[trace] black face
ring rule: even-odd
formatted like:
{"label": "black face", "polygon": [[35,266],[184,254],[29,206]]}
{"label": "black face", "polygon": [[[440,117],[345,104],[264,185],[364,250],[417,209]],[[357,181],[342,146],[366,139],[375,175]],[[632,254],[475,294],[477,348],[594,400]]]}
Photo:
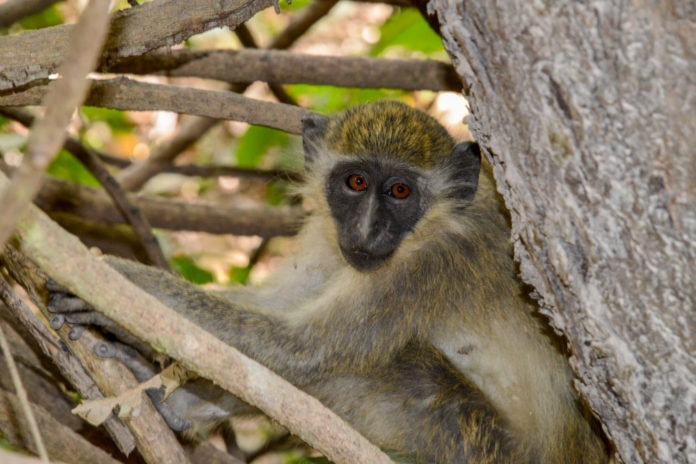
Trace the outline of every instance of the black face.
{"label": "black face", "polygon": [[409,168],[375,160],[371,161],[357,160],[337,164],[328,177],[326,186],[327,198],[333,216],[337,223],[339,244],[344,257],[351,266],[360,271],[367,271],[377,268],[390,258],[406,234],[410,232],[424,213],[427,205],[426,193],[418,190],[418,174]]}

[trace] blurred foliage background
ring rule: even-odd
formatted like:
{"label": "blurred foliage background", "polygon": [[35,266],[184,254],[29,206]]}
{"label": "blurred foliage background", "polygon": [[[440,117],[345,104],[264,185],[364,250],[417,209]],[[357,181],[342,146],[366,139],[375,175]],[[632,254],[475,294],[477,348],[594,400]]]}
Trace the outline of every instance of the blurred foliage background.
{"label": "blurred foliage background", "polygon": [[[311,54],[368,56],[384,58],[415,58],[449,61],[440,39],[416,9],[377,3],[341,1],[291,47],[292,51]],[[277,265],[280,257],[292,251],[294,244],[292,238],[276,238],[265,242],[259,237],[242,237],[194,232],[157,230],[156,235],[172,267],[184,277],[196,283],[221,286],[262,281]],[[177,158],[176,164],[189,164],[302,170],[301,142],[299,137],[275,130],[232,121],[223,121]],[[146,159],[153,150],[174,135],[185,116],[163,111],[137,112],[84,107],[75,114],[70,129],[72,135],[88,146],[132,162]],[[459,139],[471,138],[463,121],[467,106],[461,95],[449,92],[346,88],[297,84],[283,87],[302,106],[323,113],[333,113],[354,105],[385,98],[401,100],[428,112],[437,118]],[[251,208],[267,205],[281,208],[297,202],[288,192],[289,184],[283,181],[264,182],[230,177],[203,178],[164,173],[153,178],[139,191],[142,195],[183,199],[187,202],[229,204]],[[246,23],[260,47],[267,44],[307,7],[309,0],[293,0],[292,4],[280,3],[281,15],[270,9],[264,10]],[[70,0],[54,4],[42,12],[24,19],[8,28],[0,29],[0,34],[15,34],[27,30],[75,22],[87,0]],[[0,116],[0,149],[9,165],[18,165],[21,161],[28,131],[19,124]],[[49,175],[85,185],[99,187],[97,180],[71,155],[63,150],[50,166]],[[233,31],[220,28],[193,37],[179,46],[194,49],[241,49],[242,45]],[[235,427],[247,447],[253,448],[278,431],[271,423],[255,420],[250,423],[238,422]],[[209,89],[222,89],[225,83],[200,79],[132,76],[146,81]],[[274,101],[274,97],[265,83],[255,82],[245,91],[247,97]],[[310,463],[303,452],[289,452],[272,462]],[[127,0],[118,0],[116,8],[128,8]]]}

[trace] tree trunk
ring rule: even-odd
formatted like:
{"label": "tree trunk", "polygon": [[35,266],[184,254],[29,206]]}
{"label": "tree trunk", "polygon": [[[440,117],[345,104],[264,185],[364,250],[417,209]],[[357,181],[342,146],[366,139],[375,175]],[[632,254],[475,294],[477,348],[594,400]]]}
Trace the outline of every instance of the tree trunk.
{"label": "tree trunk", "polygon": [[696,3],[689,0],[636,1],[539,1],[432,0],[428,6],[439,15],[444,41],[461,77],[470,89],[471,131],[491,155],[497,183],[512,214],[512,236],[523,279],[535,287],[543,310],[554,327],[566,334],[572,353],[571,363],[580,380],[576,385],[601,420],[623,461],[630,463],[696,463]]}

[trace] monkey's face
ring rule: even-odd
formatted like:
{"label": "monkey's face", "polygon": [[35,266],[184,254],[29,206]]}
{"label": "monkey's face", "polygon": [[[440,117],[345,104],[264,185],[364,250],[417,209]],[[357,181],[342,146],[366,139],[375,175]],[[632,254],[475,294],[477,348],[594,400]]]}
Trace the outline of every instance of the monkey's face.
{"label": "monkey's face", "polygon": [[403,164],[385,160],[357,159],[339,162],[331,171],[326,181],[327,200],[337,227],[339,244],[343,256],[350,265],[360,271],[369,271],[377,268],[386,262],[393,254],[404,237],[412,230],[427,208],[427,192],[423,191],[419,173]]}

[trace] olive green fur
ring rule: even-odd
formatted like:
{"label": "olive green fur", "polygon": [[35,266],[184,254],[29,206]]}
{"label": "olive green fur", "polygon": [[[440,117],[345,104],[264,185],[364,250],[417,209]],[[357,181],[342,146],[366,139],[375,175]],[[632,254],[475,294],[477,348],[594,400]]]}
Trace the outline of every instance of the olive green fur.
{"label": "olive green fur", "polygon": [[432,117],[401,102],[385,100],[354,107],[330,119],[325,136],[326,145],[341,154],[356,157],[371,156],[402,161],[421,168],[432,168],[451,155],[455,142],[446,130]]}

